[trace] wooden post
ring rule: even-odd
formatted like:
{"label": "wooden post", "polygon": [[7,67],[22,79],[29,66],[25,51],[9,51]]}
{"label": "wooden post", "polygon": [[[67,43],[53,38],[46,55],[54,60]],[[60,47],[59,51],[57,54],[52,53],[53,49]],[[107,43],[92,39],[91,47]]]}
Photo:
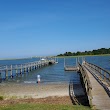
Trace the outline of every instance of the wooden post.
{"label": "wooden post", "polygon": [[82,65],[83,63],[83,55],[82,57]]}
{"label": "wooden post", "polygon": [[65,57],[64,59],[64,69],[65,67]]}
{"label": "wooden post", "polygon": [[22,74],[22,63],[21,65],[20,74]]}
{"label": "wooden post", "polygon": [[100,75],[101,79],[102,77],[100,70],[101,70],[99,67],[98,71]]}
{"label": "wooden post", "polygon": [[104,72],[104,80],[106,83],[106,72]]}
{"label": "wooden post", "polygon": [[1,70],[0,73],[0,80],[2,78],[1,75]]}
{"label": "wooden post", "polygon": [[36,61],[34,64],[34,70],[36,70]]}
{"label": "wooden post", "polygon": [[29,66],[30,70],[31,72],[31,62]]}
{"label": "wooden post", "polygon": [[78,63],[79,61],[79,56],[78,58]]}
{"label": "wooden post", "polygon": [[27,68],[25,63],[25,74],[27,72]]}
{"label": "wooden post", "polygon": [[30,72],[30,67],[28,67],[27,70],[27,72]]}
{"label": "wooden post", "polygon": [[76,58],[76,65],[78,68],[77,56]]}
{"label": "wooden post", "polygon": [[13,77],[13,73],[12,70],[13,72],[12,66],[11,64],[11,69],[10,74],[12,79]]}
{"label": "wooden post", "polygon": [[101,77],[103,80],[103,73],[101,68],[100,71]]}
{"label": "wooden post", "polygon": [[110,73],[108,77],[108,78],[110,82]]}
{"label": "wooden post", "polygon": [[5,73],[6,71],[5,75],[6,73],[5,77],[7,80],[8,76],[8,69],[6,64],[6,69]]}
{"label": "wooden post", "polygon": [[2,81],[1,70],[0,73],[0,84]]}
{"label": "wooden post", "polygon": [[26,65],[23,66],[24,70],[24,74],[26,71]]}
{"label": "wooden post", "polygon": [[29,64],[26,65],[28,65],[27,68],[27,72],[29,72]]}
{"label": "wooden post", "polygon": [[36,69],[36,62],[35,64],[35,71]]}
{"label": "wooden post", "polygon": [[30,62],[30,69],[32,72],[32,64]]}
{"label": "wooden post", "polygon": [[18,76],[18,72],[17,65],[16,66],[16,76]]}

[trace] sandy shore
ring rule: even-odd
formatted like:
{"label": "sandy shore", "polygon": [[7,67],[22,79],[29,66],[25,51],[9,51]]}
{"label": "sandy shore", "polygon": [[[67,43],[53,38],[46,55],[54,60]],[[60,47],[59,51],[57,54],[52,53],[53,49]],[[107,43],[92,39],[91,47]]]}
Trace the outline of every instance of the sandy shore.
{"label": "sandy shore", "polygon": [[[0,105],[16,103],[24,103],[22,102],[31,103],[29,102],[36,103],[42,103],[59,104],[72,104],[72,101],[69,95],[69,84],[65,83],[66,84],[59,84],[61,83],[57,84],[22,84],[12,83],[14,84],[10,83],[8,84],[6,83],[1,83],[0,86],[0,96],[3,96],[5,100],[1,101],[0,100]],[[74,89],[73,91],[75,95],[81,96],[82,95],[83,97],[84,93],[82,89],[81,86],[81,85],[74,85]]]}
{"label": "sandy shore", "polygon": [[[4,96],[6,100],[7,99],[13,98],[19,98],[17,99],[22,98],[43,98],[52,96],[56,96],[60,97],[65,96],[69,96],[69,84],[66,83],[62,84],[18,84],[20,83],[16,84],[18,83],[11,84],[13,83],[6,84],[8,83],[1,83],[0,86],[0,96]],[[79,85],[75,85],[77,86],[74,86],[74,91],[75,95],[84,95],[84,93]]]}
{"label": "sandy shore", "polygon": [[18,98],[43,98],[51,96],[69,96],[69,85],[67,84],[50,84],[46,85],[45,83],[45,85],[41,84],[0,84],[0,95],[5,97],[6,98],[15,98],[13,97]]}

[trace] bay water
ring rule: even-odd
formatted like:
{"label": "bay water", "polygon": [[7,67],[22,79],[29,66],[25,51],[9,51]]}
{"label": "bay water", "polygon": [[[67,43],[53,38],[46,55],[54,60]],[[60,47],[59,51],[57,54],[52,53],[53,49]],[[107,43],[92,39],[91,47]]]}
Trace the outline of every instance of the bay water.
{"label": "bay water", "polygon": [[[79,73],[71,71],[64,71],[64,58],[58,58],[58,64],[56,64],[52,65],[37,69],[37,70],[32,71],[28,73],[25,73],[21,75],[19,74],[17,78],[16,76],[12,79],[10,78],[3,81],[3,83],[9,83],[7,82],[16,83],[36,83],[37,79],[37,77],[38,73],[41,77],[41,83],[46,84],[50,83],[48,84],[56,83],[54,84],[61,83],[69,83],[71,81],[75,84],[80,84],[80,77]],[[89,62],[95,64],[102,67],[103,68],[109,71],[110,71],[110,56],[88,56],[84,58]],[[39,61],[41,59],[37,58],[30,58],[28,59],[9,60],[0,60],[0,65],[6,65],[17,64],[21,64],[35,61]],[[65,60],[65,65],[75,66],[76,64],[76,58],[74,57],[66,57]],[[82,61],[82,57],[80,57],[79,60]]]}

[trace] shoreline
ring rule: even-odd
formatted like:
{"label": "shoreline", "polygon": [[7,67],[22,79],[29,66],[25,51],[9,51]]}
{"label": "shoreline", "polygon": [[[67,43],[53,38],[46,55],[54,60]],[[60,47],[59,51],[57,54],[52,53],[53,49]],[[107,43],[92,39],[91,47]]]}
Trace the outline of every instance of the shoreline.
{"label": "shoreline", "polygon": [[[3,96],[4,98],[4,100],[11,99],[25,99],[32,98],[36,99],[40,98],[53,97],[62,97],[66,96],[69,97],[69,85],[68,83],[56,84],[25,84],[15,83],[11,84],[13,83],[9,84],[5,83],[4,84],[0,84],[0,96]],[[75,90],[73,91],[78,95],[84,95],[84,92],[82,92],[82,88],[80,86],[82,85],[76,84],[74,86]]]}
{"label": "shoreline", "polygon": [[12,84],[0,84],[0,96],[3,96],[5,100],[6,99],[9,99],[13,98],[17,99],[24,98],[45,98],[51,96],[69,96],[68,87],[70,85],[66,84],[19,84],[21,83],[16,84],[10,83]]}
{"label": "shoreline", "polygon": [[99,55],[84,55],[72,56],[56,56],[56,58],[71,58],[82,57],[86,57],[91,56],[89,57],[96,56],[110,56],[110,54],[101,54]]}
{"label": "shoreline", "polygon": [[[99,55],[84,55],[72,56],[55,56],[56,58],[62,58],[69,57],[71,58],[74,57],[72,58],[77,57],[82,57],[86,56],[84,57],[89,56],[110,56],[110,54],[101,54]],[[24,58],[0,58],[0,61],[7,60],[21,60],[28,59],[37,58],[41,58],[39,57],[26,57]],[[53,57],[54,57],[54,56],[53,56]]]}

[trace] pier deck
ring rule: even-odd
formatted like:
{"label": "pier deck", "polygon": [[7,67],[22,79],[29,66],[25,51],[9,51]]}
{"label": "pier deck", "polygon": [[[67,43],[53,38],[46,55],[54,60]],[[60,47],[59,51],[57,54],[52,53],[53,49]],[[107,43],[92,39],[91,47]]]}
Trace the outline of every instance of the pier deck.
{"label": "pier deck", "polygon": [[[82,65],[83,69],[84,69],[86,74],[88,75],[90,82],[92,86],[91,92],[92,96],[91,103],[92,101],[92,105],[94,109],[105,110],[110,110],[110,91],[109,86],[110,88],[109,82],[108,84],[106,80],[105,82],[102,78],[102,81],[100,77],[99,79],[97,76],[96,66],[94,70],[93,68],[88,66],[86,62],[85,64]],[[102,69],[101,71],[98,69],[101,73]],[[108,78],[109,80],[109,77]]]}

